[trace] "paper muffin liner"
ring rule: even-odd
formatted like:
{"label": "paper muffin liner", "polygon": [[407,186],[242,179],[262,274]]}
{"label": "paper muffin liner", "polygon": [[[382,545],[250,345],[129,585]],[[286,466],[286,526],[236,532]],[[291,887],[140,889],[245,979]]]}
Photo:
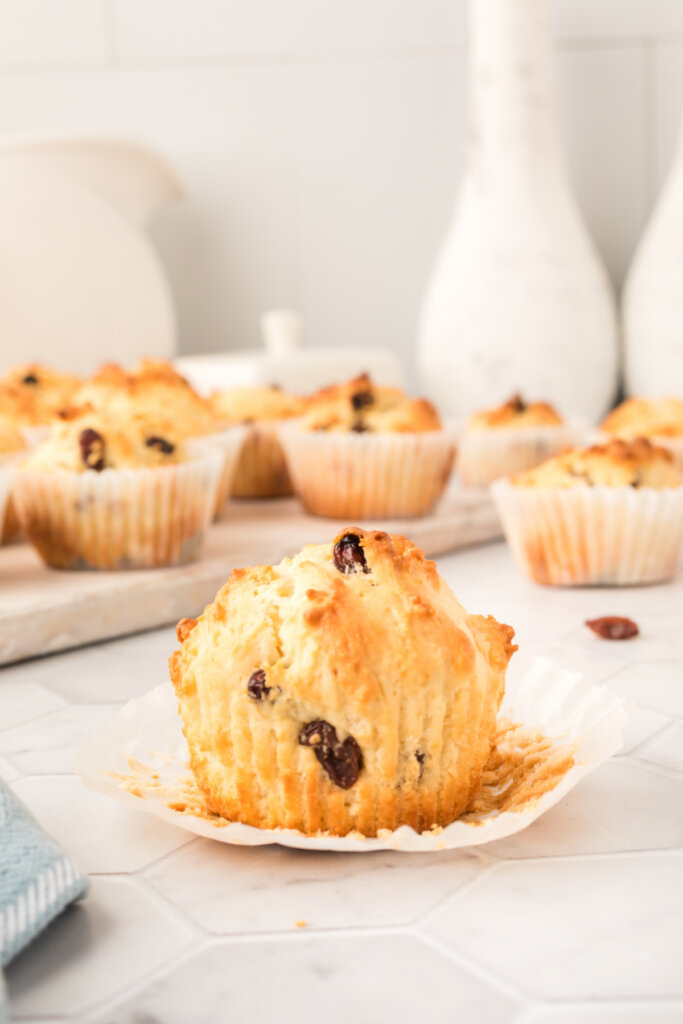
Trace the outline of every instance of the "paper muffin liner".
{"label": "paper muffin liner", "polygon": [[463,484],[469,487],[486,487],[496,479],[533,468],[560,452],[583,442],[586,429],[584,425],[576,421],[564,424],[541,426],[521,429],[505,428],[477,431],[462,430],[459,441],[458,471]]}
{"label": "paper muffin liner", "polygon": [[240,425],[235,425],[192,439],[191,444],[198,450],[217,450],[222,453],[223,461],[216,492],[214,514],[216,518],[230,496],[233,482],[239,459],[248,431],[247,427]]}
{"label": "paper muffin liner", "polygon": [[15,463],[15,459],[11,457],[0,457],[0,524],[3,528],[0,532],[4,535],[5,524],[7,520],[7,509],[8,509]]}
{"label": "paper muffin liner", "polygon": [[283,420],[260,421],[250,426],[243,445],[232,483],[231,494],[237,498],[258,498],[285,497],[294,493],[287,466],[286,457],[278,436],[278,432]]}
{"label": "paper muffin liner", "polygon": [[491,489],[512,554],[521,570],[535,582],[556,585],[624,585],[649,583],[669,579],[675,572],[683,535],[683,487],[662,489],[600,486],[564,488],[515,486],[505,479],[494,483]]}
{"label": "paper muffin liner", "polygon": [[302,429],[295,420],[279,427],[279,436],[286,454],[289,471],[296,492],[308,512],[320,516],[351,520],[364,518],[415,517],[427,514],[442,495],[451,474],[456,448],[454,428],[449,424],[437,432],[366,434],[321,432]]}
{"label": "paper muffin liner", "polygon": [[274,843],[304,849],[363,852],[385,849],[420,852],[446,850],[483,844],[520,832],[563,798],[581,779],[619,750],[627,718],[623,701],[609,690],[540,657],[525,665],[523,661],[508,672],[507,690],[498,718],[497,742],[470,810],[450,825],[420,833],[405,825],[371,839],[355,833],[342,837],[325,834],[307,835],[290,829],[263,829],[228,821],[209,813],[188,769],[188,751],[171,685],[167,683],[132,701],[82,744],[76,756],[76,769],[88,785],[188,831],[224,843],[256,846]]}
{"label": "paper muffin liner", "polygon": [[22,526],[43,560],[50,566],[68,569],[114,569],[147,568],[180,564],[197,557],[205,531],[213,515],[216,491],[224,460],[222,451],[217,447],[194,449],[187,462],[160,467],[77,473],[62,471],[43,473],[19,467],[16,472],[12,492]]}

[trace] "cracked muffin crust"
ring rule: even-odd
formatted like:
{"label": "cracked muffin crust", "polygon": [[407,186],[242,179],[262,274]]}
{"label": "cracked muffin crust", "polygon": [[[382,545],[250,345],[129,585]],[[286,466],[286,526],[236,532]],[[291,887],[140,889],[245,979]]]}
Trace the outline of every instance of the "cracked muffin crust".
{"label": "cracked muffin crust", "polygon": [[640,436],[653,438],[660,437],[683,438],[683,399],[673,397],[653,398],[630,397],[624,401],[605,417],[600,428],[604,433],[621,438],[632,438]]}
{"label": "cracked muffin crust", "polygon": [[501,405],[477,412],[470,417],[467,424],[467,429],[474,431],[494,429],[523,429],[541,426],[550,426],[563,424],[563,420],[551,404],[544,402],[526,402],[518,392]]}
{"label": "cracked muffin crust", "polygon": [[375,386],[367,374],[363,374],[347,382],[323,388],[307,400],[307,409],[301,421],[302,429],[340,433],[350,432],[361,433],[419,433],[440,430],[441,422],[433,405],[425,399],[413,399],[397,388]]}
{"label": "cracked muffin crust", "polygon": [[549,460],[536,468],[510,478],[510,482],[515,486],[534,487],[590,487],[599,486],[643,488],[654,488],[679,487],[683,482],[683,475],[675,468],[673,456],[667,451],[644,438],[638,438],[631,441],[615,440],[585,448],[571,450]]}
{"label": "cracked muffin crust", "polygon": [[78,473],[90,471],[101,472],[106,469],[142,468],[174,464],[186,459],[185,449],[168,422],[149,421],[143,416],[126,416],[101,412],[85,407],[64,410],[51,429],[50,436],[35,449],[23,463],[24,468],[34,471],[49,473],[61,470]]}
{"label": "cracked muffin crust", "polygon": [[309,834],[325,831],[343,836],[353,830],[369,836],[406,824],[420,830],[450,823],[465,810],[489,755],[508,662],[515,649],[512,629],[488,617],[467,614],[429,560],[404,537],[350,527],[329,544],[309,547],[278,565],[236,570],[198,620],[184,619],[177,628],[180,647],[169,661],[194,775],[213,813],[262,828],[293,828]]}
{"label": "cracked muffin crust", "polygon": [[32,426],[48,423],[58,410],[70,404],[74,395],[83,382],[75,375],[62,372],[40,364],[27,364],[11,368],[3,376],[0,381],[15,392],[17,413],[25,425]]}

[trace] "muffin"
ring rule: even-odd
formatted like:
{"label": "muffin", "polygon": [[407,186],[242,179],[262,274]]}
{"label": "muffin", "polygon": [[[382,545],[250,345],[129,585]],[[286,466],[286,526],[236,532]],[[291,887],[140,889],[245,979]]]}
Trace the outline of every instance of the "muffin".
{"label": "muffin", "polygon": [[80,378],[75,375],[62,372],[40,364],[26,364],[9,369],[1,379],[2,383],[18,393],[19,398],[24,400],[23,413],[25,425],[31,427],[48,423],[58,410],[69,405],[81,384]]}
{"label": "muffin", "polygon": [[213,448],[194,451],[175,436],[171,424],[132,415],[124,416],[95,411],[88,407],[65,410],[51,429],[50,436],[21,462],[16,470],[12,492],[21,524],[43,560],[53,567],[107,569],[149,567],[182,563],[196,556],[214,507],[216,490],[223,463],[222,452]]}
{"label": "muffin", "polygon": [[248,430],[233,479],[231,492],[234,497],[247,498],[285,497],[293,492],[283,449],[277,436],[277,425],[284,421],[301,415],[304,408],[303,400],[274,386],[268,387],[245,387],[215,392],[210,399],[210,406],[216,419],[226,424],[244,424]]}
{"label": "muffin", "polygon": [[632,397],[625,400],[604,419],[600,428],[602,433],[610,437],[628,439],[640,436],[648,438],[671,451],[680,468],[683,469],[683,399],[671,397],[657,398],[642,398]]}
{"label": "muffin", "polygon": [[566,424],[554,408],[546,402],[527,402],[517,393],[502,405],[481,411],[470,417],[460,438],[459,473],[465,486],[484,487],[499,477],[529,469],[575,443],[578,439],[576,429]]}
{"label": "muffin", "polygon": [[95,408],[121,415],[141,415],[152,422],[172,419],[175,436],[181,440],[204,438],[208,444],[219,446],[224,454],[224,464],[216,497],[216,510],[222,506],[229,495],[238,457],[244,440],[245,429],[225,423],[216,417],[209,402],[197,393],[169,362],[147,358],[128,370],[114,364],[105,364],[78,392],[75,399],[78,404],[90,404]]}
{"label": "muffin", "polygon": [[492,619],[467,613],[429,560],[404,537],[350,527],[329,544],[309,547],[278,565],[235,570],[199,619],[183,619],[177,628],[180,647],[170,659],[170,671],[189,748],[191,768],[210,810],[226,818],[262,828],[292,828],[307,834],[360,832],[368,837],[406,824],[419,831],[449,824],[467,809],[491,749],[497,711],[501,702],[514,631]]}
{"label": "muffin", "polygon": [[344,384],[325,388],[309,399],[303,416],[279,428],[294,488],[308,511],[316,515],[340,518],[361,517],[405,517],[425,515],[442,495],[451,473],[455,452],[455,444],[451,431],[444,428],[434,407],[426,399],[412,399],[398,389],[375,386],[367,375],[362,375]]}
{"label": "muffin", "polygon": [[10,416],[4,414],[0,403],[0,543],[9,543],[17,537],[20,531],[18,522],[11,498],[11,484],[14,466],[16,459],[26,448],[26,442],[14,419]]}
{"label": "muffin", "polygon": [[512,553],[521,569],[533,580],[547,584],[637,584],[667,579],[674,574],[683,535],[683,477],[669,452],[641,438],[630,441],[616,440],[587,448],[570,450],[529,471],[494,483],[492,491]]}

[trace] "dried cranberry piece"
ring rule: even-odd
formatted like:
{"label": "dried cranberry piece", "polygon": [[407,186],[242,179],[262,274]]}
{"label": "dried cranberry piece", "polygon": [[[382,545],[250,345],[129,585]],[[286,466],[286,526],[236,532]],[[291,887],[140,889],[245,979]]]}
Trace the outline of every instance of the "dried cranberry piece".
{"label": "dried cranberry piece", "polygon": [[352,424],[350,428],[352,432],[361,433],[369,432],[370,428],[360,419],[356,419]]}
{"label": "dried cranberry piece", "polygon": [[145,444],[148,447],[156,450],[163,454],[172,454],[175,450],[175,445],[166,439],[158,436],[151,436],[146,439]]}
{"label": "dried cranberry piece", "polygon": [[27,373],[22,379],[22,383],[28,385],[38,385],[38,377],[32,373]]}
{"label": "dried cranberry piece", "polygon": [[335,727],[324,720],[314,720],[303,727],[299,735],[299,744],[313,748],[317,759],[334,784],[343,789],[350,789],[358,779],[363,764],[362,751],[356,740],[350,735],[340,743]]}
{"label": "dried cranberry piece", "polygon": [[96,472],[103,471],[105,464],[104,458],[105,448],[104,438],[95,430],[91,428],[86,428],[79,434],[79,443],[83,462],[87,468]]}
{"label": "dried cranberry piece", "polygon": [[270,692],[270,688],[266,686],[266,681],[265,670],[259,669],[253,672],[248,681],[247,686],[247,693],[249,697],[255,700],[260,700],[267,696]]}
{"label": "dried cranberry piece", "polygon": [[422,777],[424,769],[424,765],[426,757],[425,753],[419,751],[415,751],[415,757],[418,762],[419,766],[418,777],[418,781],[420,781]]}
{"label": "dried cranberry piece", "polygon": [[639,634],[639,628],[635,622],[626,617],[608,616],[591,620],[587,620],[585,624],[595,633],[601,637],[608,640],[623,640],[631,638]]}
{"label": "dried cranberry piece", "polygon": [[355,411],[359,411],[364,408],[373,404],[375,398],[371,390],[366,389],[352,394],[351,401],[352,406]]}
{"label": "dried cranberry piece", "polygon": [[349,574],[360,571],[366,573],[370,572],[359,538],[356,534],[348,533],[342,536],[334,546],[333,553],[334,564],[339,571],[344,574]]}

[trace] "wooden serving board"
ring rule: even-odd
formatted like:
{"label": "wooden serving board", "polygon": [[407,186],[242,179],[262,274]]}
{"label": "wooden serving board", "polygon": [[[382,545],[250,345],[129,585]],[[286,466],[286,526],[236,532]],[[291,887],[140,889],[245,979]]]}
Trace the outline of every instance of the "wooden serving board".
{"label": "wooden serving board", "polygon": [[[299,550],[304,544],[329,542],[347,522],[308,516],[294,498],[269,501],[237,501],[228,506],[222,519],[210,528],[200,560],[187,565],[155,570],[104,572],[61,571],[46,568],[28,544],[16,544],[0,549],[0,665],[174,622],[183,617],[196,615],[209,603],[234,567],[277,562]],[[419,519],[359,523],[355,525],[383,528],[409,536],[430,556],[499,537],[502,533],[495,509],[486,493],[465,492],[454,486],[431,516]]]}

